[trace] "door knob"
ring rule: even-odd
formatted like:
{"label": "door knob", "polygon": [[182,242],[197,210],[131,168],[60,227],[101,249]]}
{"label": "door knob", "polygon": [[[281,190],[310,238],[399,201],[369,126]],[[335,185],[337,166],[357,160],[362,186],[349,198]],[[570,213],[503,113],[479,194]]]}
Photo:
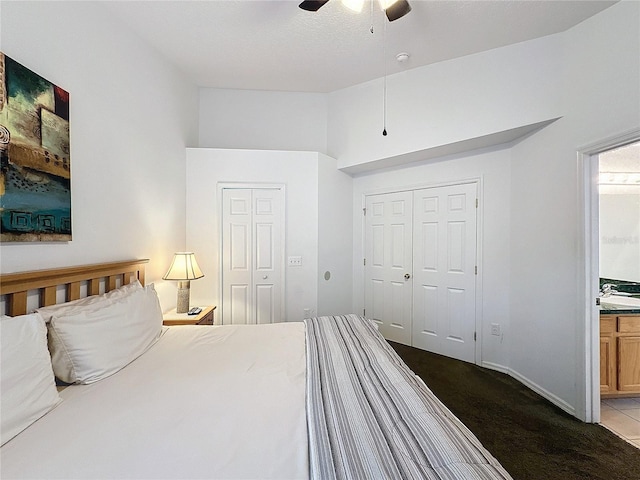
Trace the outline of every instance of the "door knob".
{"label": "door knob", "polygon": [[404,276],[405,280],[407,280],[411,278],[411,275],[408,273],[407,272]]}
{"label": "door knob", "polygon": [[264,275],[263,278],[263,279],[267,280],[265,279],[268,279],[268,275]]}

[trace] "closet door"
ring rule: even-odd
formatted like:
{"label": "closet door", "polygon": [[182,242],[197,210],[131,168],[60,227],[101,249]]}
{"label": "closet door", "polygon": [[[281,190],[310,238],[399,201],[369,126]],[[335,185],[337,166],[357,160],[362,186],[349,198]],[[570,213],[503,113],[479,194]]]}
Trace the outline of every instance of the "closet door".
{"label": "closet door", "polygon": [[390,340],[407,345],[411,345],[411,324],[412,308],[411,301],[412,291],[411,287],[412,261],[412,191],[366,196],[365,225],[365,316],[375,321],[384,337]]}
{"label": "closet door", "polygon": [[224,188],[222,195],[222,324],[247,324],[283,322],[282,294],[283,290],[283,196],[280,189],[247,189]]}
{"label": "closet door", "polygon": [[255,323],[261,324],[284,321],[281,303],[283,263],[282,234],[282,212],[281,191],[274,189],[256,189],[252,191],[253,209],[252,227],[253,233],[252,261],[253,269],[253,300],[255,315]]}
{"label": "closet door", "polygon": [[475,359],[476,287],[476,183],[422,189],[414,192],[414,271],[413,294],[413,327],[412,344],[416,347],[473,363]]}
{"label": "closet door", "polygon": [[367,196],[365,200],[365,316],[375,321],[384,337],[390,340],[470,362],[475,362],[476,297],[476,215],[477,183],[471,183]]}

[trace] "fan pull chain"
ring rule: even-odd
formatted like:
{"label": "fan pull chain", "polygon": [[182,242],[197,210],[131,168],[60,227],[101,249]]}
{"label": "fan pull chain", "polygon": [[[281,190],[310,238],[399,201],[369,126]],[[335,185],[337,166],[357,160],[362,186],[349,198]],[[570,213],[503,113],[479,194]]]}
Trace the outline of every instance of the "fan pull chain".
{"label": "fan pull chain", "polygon": [[370,21],[371,19],[370,33],[373,34],[374,32],[374,0],[371,0],[370,3]]}
{"label": "fan pull chain", "polygon": [[384,73],[384,77],[383,100],[383,128],[382,135],[387,137],[386,122],[387,98],[387,73],[386,50],[386,38],[387,22],[383,20],[384,25],[383,32],[383,51]]}

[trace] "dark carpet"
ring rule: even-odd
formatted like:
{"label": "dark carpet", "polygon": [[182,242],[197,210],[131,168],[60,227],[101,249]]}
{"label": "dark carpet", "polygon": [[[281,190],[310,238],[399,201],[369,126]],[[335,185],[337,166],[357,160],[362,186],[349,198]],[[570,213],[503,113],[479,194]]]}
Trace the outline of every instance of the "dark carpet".
{"label": "dark carpet", "polygon": [[477,437],[491,453],[515,479],[548,480],[596,479],[609,480],[640,480],[640,449],[634,447],[600,425],[583,423],[563,411],[510,376],[471,364],[395,343],[389,342],[404,361],[440,399]]}

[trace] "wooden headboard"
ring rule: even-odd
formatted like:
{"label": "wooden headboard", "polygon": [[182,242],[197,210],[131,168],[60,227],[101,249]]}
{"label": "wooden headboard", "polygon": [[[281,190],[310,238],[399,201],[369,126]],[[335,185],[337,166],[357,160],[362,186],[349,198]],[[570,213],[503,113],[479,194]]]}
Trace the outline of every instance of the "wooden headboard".
{"label": "wooden headboard", "polygon": [[137,279],[145,286],[145,266],[148,259],[126,261],[96,264],[7,274],[0,275],[0,295],[4,296],[7,303],[7,315],[14,316],[26,314],[27,310],[27,296],[30,291],[39,291],[38,307],[56,304],[58,288],[65,288],[65,301],[71,301],[80,298],[83,282],[87,285],[87,296],[100,294],[100,285],[104,283],[104,291],[110,291],[121,285],[128,284]]}

